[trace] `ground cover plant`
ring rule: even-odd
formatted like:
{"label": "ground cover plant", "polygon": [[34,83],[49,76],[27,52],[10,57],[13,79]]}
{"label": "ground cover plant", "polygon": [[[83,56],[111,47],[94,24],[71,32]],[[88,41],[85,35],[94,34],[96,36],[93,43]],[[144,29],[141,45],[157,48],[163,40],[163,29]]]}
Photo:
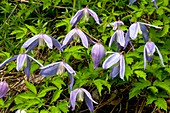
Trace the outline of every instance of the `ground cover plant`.
{"label": "ground cover plant", "polygon": [[99,113],[106,113],[110,112],[117,113],[146,113],[150,112],[155,113],[162,113],[170,111],[170,66],[169,60],[170,54],[170,36],[169,38],[170,9],[169,0],[7,0],[1,0],[0,5],[0,58],[0,113],[7,113],[19,112],[28,113],[69,113],[73,112],[78,113],[86,113],[90,112]]}

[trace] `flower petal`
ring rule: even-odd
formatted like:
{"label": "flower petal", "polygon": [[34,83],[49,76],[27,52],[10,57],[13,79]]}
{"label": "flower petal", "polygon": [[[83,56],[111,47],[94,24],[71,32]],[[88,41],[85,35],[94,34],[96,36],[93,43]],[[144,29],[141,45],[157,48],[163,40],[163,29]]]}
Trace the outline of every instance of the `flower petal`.
{"label": "flower petal", "polygon": [[8,90],[8,84],[4,81],[2,82],[0,82],[0,98],[4,97],[6,94]]}
{"label": "flower petal", "polygon": [[76,75],[76,73],[72,68],[71,66],[64,62],[62,62],[64,66],[70,74],[72,74]]}
{"label": "flower petal", "polygon": [[25,53],[27,54],[28,53],[33,49],[39,44],[39,40],[35,40],[34,42],[30,44]]}
{"label": "flower petal", "polygon": [[115,32],[112,36],[109,43],[109,46],[110,48],[113,42],[117,36],[117,32]]}
{"label": "flower petal", "polygon": [[68,74],[70,78],[70,86],[69,84],[70,88],[70,91],[72,91],[73,86],[74,82],[74,78],[71,73],[68,72]]}
{"label": "flower petal", "polygon": [[129,5],[130,6],[135,2],[137,1],[135,0],[130,0]]}
{"label": "flower petal", "polygon": [[84,96],[86,104],[90,112],[94,112],[94,107],[92,102],[93,101],[89,99],[87,95]]}
{"label": "flower petal", "polygon": [[112,79],[113,79],[119,74],[120,70],[120,65],[117,65],[113,67],[111,73],[110,74]]}
{"label": "flower petal", "polygon": [[152,27],[159,29],[162,29],[162,27],[160,27],[149,24],[141,22],[138,22],[138,23],[146,25]]}
{"label": "flower petal", "polygon": [[26,41],[22,46],[22,48],[28,48],[26,47],[30,46],[30,44],[31,44],[36,40],[39,38],[40,38],[40,34],[36,35]]}
{"label": "flower petal", "polygon": [[138,32],[139,23],[137,22],[133,23],[129,28],[130,36],[132,39],[133,40],[135,40],[137,36]]}
{"label": "flower petal", "polygon": [[72,23],[72,29],[74,27],[76,23],[80,20],[83,14],[84,10],[84,8],[80,10],[79,10],[72,18],[70,22],[71,25]]}
{"label": "flower petal", "polygon": [[89,14],[93,17],[97,24],[100,24],[102,21],[101,20],[96,13],[92,10],[87,8]]}
{"label": "flower petal", "polygon": [[86,89],[82,88],[79,88],[84,91],[84,92],[87,97],[88,98],[93,102],[96,104],[99,104],[97,102],[92,99],[91,95]]}
{"label": "flower petal", "polygon": [[140,28],[142,32],[142,36],[144,40],[145,44],[148,40],[148,34],[149,36],[148,32],[149,34],[147,27],[145,25],[141,24],[140,23]]}
{"label": "flower petal", "polygon": [[81,39],[82,43],[84,47],[88,48],[88,40],[86,36],[80,29],[76,28],[76,32],[77,34]]}
{"label": "flower petal", "polygon": [[63,52],[63,48],[62,50],[61,45],[58,41],[59,40],[54,39],[56,38],[51,37],[53,44],[57,49]]}
{"label": "flower petal", "polygon": [[72,107],[72,111],[75,110],[76,99],[77,95],[80,90],[80,88],[78,88],[76,89],[72,91],[71,90],[70,97],[70,103]]}
{"label": "flower petal", "polygon": [[146,48],[145,46],[147,53],[148,54],[149,54],[153,55],[155,51],[155,47],[156,45],[152,42],[150,41],[145,44]]}
{"label": "flower petal", "polygon": [[30,58],[42,67],[43,67],[43,65],[35,59],[32,57],[28,55],[26,55]]}
{"label": "flower petal", "polygon": [[73,29],[66,35],[64,41],[63,39],[62,48],[65,48],[72,39],[74,34],[75,34],[76,30],[76,28]]}
{"label": "flower petal", "polygon": [[13,61],[13,60],[17,59],[18,55],[13,56],[15,57],[9,58],[2,63],[0,64],[0,68],[4,66],[9,62]]}
{"label": "flower petal", "polygon": [[120,77],[123,81],[124,79],[125,67],[125,62],[124,57],[121,53],[120,58]]}
{"label": "flower petal", "polygon": [[125,45],[125,41],[124,32],[121,30],[117,30],[117,41],[123,48]]}
{"label": "flower petal", "polygon": [[104,69],[107,69],[118,62],[120,59],[120,54],[119,53],[115,53],[111,55],[104,61],[104,62],[102,66]]}
{"label": "flower petal", "polygon": [[28,54],[19,54],[17,58],[17,67],[16,68],[18,72],[23,66],[25,61],[26,61],[27,55]]}
{"label": "flower petal", "polygon": [[30,75],[31,62],[29,58],[25,59],[27,60],[27,65],[25,69],[24,67],[24,71],[26,75],[27,79],[29,79]]}
{"label": "flower petal", "polygon": [[158,10],[158,7],[156,3],[156,0],[151,0],[151,3],[152,1],[154,5]]}
{"label": "flower petal", "polygon": [[155,47],[158,53],[159,57],[161,61],[162,66],[165,67],[162,56],[159,50],[155,44]]}
{"label": "flower petal", "polygon": [[45,34],[41,34],[41,36],[44,40],[47,45],[50,49],[53,49],[53,45],[52,38],[49,36]]}
{"label": "flower petal", "polygon": [[146,59],[146,55],[147,53],[146,48],[146,44],[144,47],[144,53],[143,51],[144,55],[143,54],[144,58],[144,71],[146,68],[146,64],[147,66]]}

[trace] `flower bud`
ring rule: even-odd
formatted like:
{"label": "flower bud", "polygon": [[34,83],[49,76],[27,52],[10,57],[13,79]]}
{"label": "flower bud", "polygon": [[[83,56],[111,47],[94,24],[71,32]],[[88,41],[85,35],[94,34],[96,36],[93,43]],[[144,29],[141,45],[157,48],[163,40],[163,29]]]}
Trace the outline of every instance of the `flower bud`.
{"label": "flower bud", "polygon": [[4,97],[6,94],[8,90],[8,84],[4,81],[5,82],[0,82],[0,98]]}

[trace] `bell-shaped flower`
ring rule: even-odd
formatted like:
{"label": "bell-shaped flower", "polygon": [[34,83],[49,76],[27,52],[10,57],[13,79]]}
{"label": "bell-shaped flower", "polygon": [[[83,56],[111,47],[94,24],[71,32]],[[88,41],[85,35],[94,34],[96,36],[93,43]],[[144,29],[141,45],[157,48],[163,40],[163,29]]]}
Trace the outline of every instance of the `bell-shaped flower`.
{"label": "bell-shaped flower", "polygon": [[144,49],[144,69],[146,69],[146,64],[147,66],[146,60],[148,60],[148,62],[152,62],[150,61],[153,59],[153,55],[155,51],[155,48],[157,50],[159,57],[161,61],[162,66],[164,67],[165,66],[163,60],[162,56],[159,50],[155,44],[153,43],[155,42],[149,41],[145,44]]}
{"label": "bell-shaped flower", "polygon": [[53,44],[58,50],[63,51],[61,48],[61,45],[56,39],[45,34],[39,34],[37,35],[36,35],[26,41],[22,46],[22,48],[27,48],[26,54],[27,53],[37,46],[38,44],[40,48],[41,47],[44,47],[45,43],[44,45],[44,41],[50,49],[53,49]]}
{"label": "bell-shaped flower", "polygon": [[109,47],[111,47],[112,44],[115,39],[116,39],[117,43],[118,43],[123,47],[125,47],[125,41],[124,32],[122,30],[118,29],[112,36],[109,43]]}
{"label": "bell-shaped flower", "polygon": [[129,0],[129,6],[130,6],[135,2],[138,0]]}
{"label": "bell-shaped flower", "polygon": [[78,88],[76,89],[72,91],[71,90],[70,97],[70,107],[72,107],[72,110],[75,110],[76,100],[80,102],[84,101],[84,98],[86,103],[86,104],[90,112],[94,112],[93,101],[95,104],[99,104],[97,102],[93,100],[91,95],[86,89],[82,88]]}
{"label": "bell-shaped flower", "polygon": [[91,53],[94,64],[94,69],[98,68],[98,66],[100,62],[104,56],[105,55],[104,46],[99,42],[95,44],[92,48]]}
{"label": "bell-shaped flower", "polygon": [[86,6],[86,7],[78,11],[72,18],[70,22],[71,25],[72,23],[72,27],[74,27],[78,21],[82,18],[83,15],[86,22],[87,21],[89,20],[89,14],[93,17],[97,24],[100,24],[102,22],[100,18],[98,16],[94,11],[90,9]]}
{"label": "bell-shaped flower", "polygon": [[37,60],[25,53],[22,54],[16,55],[13,57],[6,60],[2,63],[0,64],[0,68],[7,64],[7,63],[12,61],[16,59],[17,60],[17,64],[16,69],[18,71],[22,69],[24,66],[24,71],[28,79],[30,76],[30,72],[31,64],[31,60],[33,60],[34,61],[42,67],[43,65],[37,61]]}
{"label": "bell-shaped flower", "polygon": [[156,0],[151,0],[151,3],[152,1],[156,9],[157,7],[158,9],[157,3],[156,5]]}
{"label": "bell-shaped flower", "polygon": [[[111,67],[112,66],[113,66],[112,70],[111,75],[112,78],[116,77],[118,74],[119,73],[121,79],[124,80],[125,66],[125,62],[123,54],[121,53],[112,52],[113,54],[108,57],[104,62],[102,66],[104,69],[107,69]],[[117,66],[114,66],[115,65]]]}
{"label": "bell-shaped flower", "polygon": [[139,32],[139,34],[142,34],[144,41],[147,42],[148,40],[148,30],[146,26],[155,27],[153,28],[161,29],[162,27],[155,26],[150,24],[148,24],[141,22],[136,22],[132,24],[129,28],[130,36],[132,39],[133,40],[135,40]]}
{"label": "bell-shaped flower", "polygon": [[1,98],[5,96],[8,90],[8,86],[7,82],[3,81],[4,82],[0,82],[0,98]]}
{"label": "bell-shaped flower", "polygon": [[41,74],[44,78],[45,77],[52,75],[56,75],[54,74],[60,75],[64,73],[65,69],[66,69],[70,78],[71,83],[70,84],[70,89],[71,91],[74,83],[74,76],[73,78],[72,74],[76,75],[76,73],[72,68],[71,66],[64,62],[61,61],[59,62],[52,63],[43,67],[40,67],[41,71],[40,72],[40,76]]}
{"label": "bell-shaped flower", "polygon": [[113,30],[115,30],[120,26],[125,24],[120,20],[117,21],[113,22],[107,25],[107,27],[113,26]]}
{"label": "bell-shaped flower", "polygon": [[82,43],[85,48],[88,48],[88,41],[92,43],[96,43],[93,41],[87,36],[78,28],[75,28],[73,29],[66,35],[64,40],[63,41],[62,45],[62,49],[66,47],[72,40],[74,38],[80,37],[79,38],[81,39]]}

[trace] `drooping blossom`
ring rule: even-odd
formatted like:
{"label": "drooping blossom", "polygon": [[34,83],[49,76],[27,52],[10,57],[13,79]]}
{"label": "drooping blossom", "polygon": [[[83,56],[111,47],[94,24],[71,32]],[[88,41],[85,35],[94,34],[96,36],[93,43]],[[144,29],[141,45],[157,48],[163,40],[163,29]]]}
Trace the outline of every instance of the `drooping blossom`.
{"label": "drooping blossom", "polygon": [[98,68],[98,66],[100,62],[104,56],[105,55],[104,46],[99,42],[95,44],[92,48],[91,53],[94,64],[94,69]]}
{"label": "drooping blossom", "polygon": [[44,47],[44,43],[46,43],[49,48],[52,49],[53,49],[53,44],[58,50],[63,51],[61,48],[61,45],[56,39],[45,34],[39,34],[37,35],[36,35],[26,41],[22,46],[22,48],[27,48],[26,54],[27,53],[37,46],[38,44],[40,48],[41,47]]}
{"label": "drooping blossom", "polygon": [[17,63],[16,70],[18,71],[22,69],[23,67],[24,69],[24,71],[28,79],[30,76],[30,72],[31,64],[31,60],[33,60],[34,61],[42,67],[43,65],[35,59],[27,54],[25,53],[17,55],[16,55],[13,57],[6,60],[2,63],[0,64],[0,68],[7,64],[7,63],[12,61],[16,59],[17,59]]}
{"label": "drooping blossom", "polygon": [[149,62],[151,62],[152,58],[153,60],[153,55],[155,51],[155,48],[157,50],[159,57],[161,61],[162,66],[165,67],[162,56],[159,50],[155,44],[153,43],[155,42],[149,41],[145,44],[144,49],[144,69],[146,69],[146,64],[147,66],[146,60]]}
{"label": "drooping blossom", "polygon": [[79,28],[75,28],[73,29],[66,35],[64,41],[63,39],[62,48],[63,49],[71,42],[73,38],[75,38],[79,37],[81,39],[82,43],[85,48],[88,48],[88,41],[92,43],[96,43],[95,42],[91,40],[87,35],[86,37],[86,33],[85,35]]}
{"label": "drooping blossom", "polygon": [[[129,0],[129,6],[130,6],[135,2],[138,0]],[[153,1],[153,3],[156,8],[158,8],[157,3],[156,5],[156,0],[151,0],[152,3]]]}
{"label": "drooping blossom", "polygon": [[139,32],[139,34],[142,34],[144,41],[147,42],[148,40],[148,30],[146,26],[154,27],[155,28],[160,29],[163,27],[160,27],[149,24],[141,22],[136,22],[132,24],[129,28],[130,37],[133,39],[131,40],[135,40]]}
{"label": "drooping blossom", "polygon": [[99,104],[97,102],[93,100],[91,95],[86,89],[82,88],[78,88],[76,89],[72,91],[71,90],[70,97],[70,107],[72,107],[72,110],[75,110],[76,100],[80,102],[84,101],[84,98],[86,103],[86,104],[90,112],[94,112],[93,101],[95,104]]}
{"label": "drooping blossom", "polygon": [[74,76],[73,78],[72,74],[76,75],[76,73],[72,68],[71,66],[66,63],[62,61],[58,62],[52,63],[43,67],[40,67],[41,71],[40,72],[40,76],[41,74],[44,78],[45,77],[52,75],[56,75],[54,74],[60,75],[64,73],[65,69],[66,69],[70,78],[71,83],[70,84],[70,89],[71,91],[74,83]]}
{"label": "drooping blossom", "polygon": [[21,110],[19,109],[14,113],[26,113],[26,111],[25,110]]}
{"label": "drooping blossom", "polygon": [[93,17],[97,24],[100,24],[102,22],[100,18],[98,16],[94,11],[90,9],[86,6],[86,7],[78,11],[72,18],[70,22],[71,25],[72,23],[72,27],[74,27],[78,21],[82,18],[83,15],[86,22],[87,21],[89,20],[89,14]]}
{"label": "drooping blossom", "polygon": [[122,30],[118,29],[112,36],[109,43],[109,47],[111,47],[112,44],[115,39],[116,39],[117,43],[118,43],[123,47],[125,47],[125,41],[124,32]]}
{"label": "drooping blossom", "polygon": [[125,62],[124,57],[122,53],[113,52],[109,52],[113,54],[109,56],[103,63],[102,67],[105,69],[107,69],[111,67],[112,66],[113,66],[112,70],[111,75],[112,78],[116,77],[118,74],[119,73],[121,79],[124,80],[125,66]]}
{"label": "drooping blossom", "polygon": [[118,26],[124,25],[124,23],[120,20],[113,22],[107,25],[107,27],[113,26],[113,30],[115,30],[119,27]]}
{"label": "drooping blossom", "polygon": [[4,97],[6,94],[8,90],[8,85],[6,81],[2,81],[4,82],[0,82],[0,98]]}

